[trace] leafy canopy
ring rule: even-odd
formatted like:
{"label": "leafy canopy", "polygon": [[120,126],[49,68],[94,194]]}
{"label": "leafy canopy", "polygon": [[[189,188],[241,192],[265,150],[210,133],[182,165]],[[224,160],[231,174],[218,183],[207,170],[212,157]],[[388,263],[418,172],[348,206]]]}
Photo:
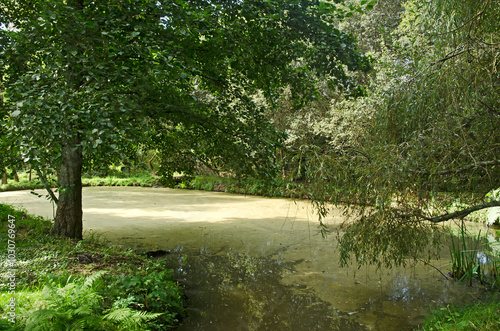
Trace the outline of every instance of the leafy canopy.
{"label": "leafy canopy", "polygon": [[206,162],[216,157],[233,161],[230,165],[246,171],[246,160],[267,160],[273,147],[281,138],[262,115],[263,105],[255,103],[253,95],[263,95],[267,101],[264,106],[274,108],[284,86],[290,86],[299,99],[315,95],[314,77],[327,76],[333,86],[341,87],[352,96],[362,92],[346,71],[369,70],[369,60],[356,50],[353,38],[335,28],[334,23],[343,12],[333,4],[310,1],[270,1],[262,0],[228,1],[175,0],[45,1],[11,1],[1,5],[0,21],[11,28],[1,30],[2,45],[1,56],[4,84],[6,91],[3,108],[7,110],[10,136],[16,138],[25,161],[40,167],[58,169],[63,145],[69,144],[83,148],[85,167],[103,166],[115,160],[124,158],[139,145],[146,144],[159,148],[166,161],[178,157],[182,162],[166,162],[164,169],[168,175],[174,167],[193,163],[193,153]]}
{"label": "leafy canopy", "polygon": [[158,150],[162,160],[161,174],[168,178],[175,171],[191,171],[199,163],[222,164],[242,174],[257,174],[273,178],[273,153],[283,136],[265,119],[263,109],[276,109],[281,92],[287,87],[291,89],[299,106],[316,95],[315,81],[324,76],[332,87],[344,88],[346,94],[354,96],[362,93],[350,72],[370,70],[369,59],[356,50],[353,37],[337,30],[335,20],[347,14],[333,3],[302,0],[251,0],[237,1],[215,0],[117,0],[99,1],[77,0],[21,0],[0,4],[0,21],[6,28],[0,30],[2,45],[0,56],[3,85],[6,89],[2,107],[6,115],[2,120],[6,139],[16,142],[23,160],[31,164],[43,178],[46,173],[57,172],[60,198],[49,192],[58,205],[53,233],[76,238],[82,237],[81,186],[81,169],[104,167],[117,160],[124,159],[140,146]]}

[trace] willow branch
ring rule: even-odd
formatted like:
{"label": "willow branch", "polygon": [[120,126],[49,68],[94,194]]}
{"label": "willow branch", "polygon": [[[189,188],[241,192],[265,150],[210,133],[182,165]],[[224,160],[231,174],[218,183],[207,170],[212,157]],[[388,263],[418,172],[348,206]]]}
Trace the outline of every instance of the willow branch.
{"label": "willow branch", "polygon": [[[452,33],[461,29],[470,23],[484,14],[487,7],[488,7],[490,0],[487,0],[486,4],[485,5],[482,10],[473,16],[465,22],[460,26],[452,30],[437,34],[432,34],[429,36],[441,36]],[[470,30],[469,33],[470,35]]]}
{"label": "willow branch", "polygon": [[463,49],[457,52],[458,48],[453,51],[447,54],[445,57],[431,63],[430,64],[429,66],[433,66],[439,63],[442,63],[448,60],[458,56],[463,53],[467,51],[468,49],[469,48],[465,47]]}
{"label": "willow branch", "polygon": [[496,200],[477,205],[472,206],[455,212],[434,217],[427,217],[423,215],[419,214],[415,215],[416,216],[424,219],[433,223],[439,223],[453,219],[457,219],[462,218],[476,211],[493,207],[500,207],[500,200]]}

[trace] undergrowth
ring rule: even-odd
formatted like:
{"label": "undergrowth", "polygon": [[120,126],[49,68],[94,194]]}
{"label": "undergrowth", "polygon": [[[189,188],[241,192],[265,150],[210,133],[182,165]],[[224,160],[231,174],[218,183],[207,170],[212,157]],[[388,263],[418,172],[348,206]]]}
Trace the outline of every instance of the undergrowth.
{"label": "undergrowth", "polygon": [[[183,314],[183,295],[181,289],[173,279],[173,271],[166,266],[164,260],[151,260],[130,250],[124,250],[108,244],[103,238],[94,233],[86,233],[84,241],[76,241],[50,235],[52,223],[39,217],[29,215],[24,211],[0,204],[0,256],[2,260],[2,282],[0,286],[0,330],[167,330],[173,328],[179,321]],[[16,284],[14,297],[8,290],[12,290],[7,282],[7,272],[11,267],[8,262],[8,234],[9,214],[15,221],[15,270]],[[10,323],[8,305],[12,297],[16,298],[15,323]]]}
{"label": "undergrowth", "polygon": [[231,178],[211,176],[194,177],[190,182],[178,184],[177,188],[211,191],[252,195],[272,197],[299,198],[308,198],[307,192],[304,186],[297,182],[288,182],[277,180],[273,182],[269,182],[264,180],[249,178]]}
{"label": "undergrowth", "polygon": [[[94,174],[85,174],[82,178],[82,186],[134,186],[151,187],[157,184],[157,177],[148,172],[143,172],[125,173],[115,170],[105,174],[96,175]],[[33,189],[42,189],[45,187],[37,177],[33,175],[33,179],[29,180],[29,175],[25,172],[19,172],[19,181],[15,181],[14,179],[9,179],[8,184],[0,184],[0,192]],[[48,183],[55,188],[56,182],[55,178],[50,178]]]}

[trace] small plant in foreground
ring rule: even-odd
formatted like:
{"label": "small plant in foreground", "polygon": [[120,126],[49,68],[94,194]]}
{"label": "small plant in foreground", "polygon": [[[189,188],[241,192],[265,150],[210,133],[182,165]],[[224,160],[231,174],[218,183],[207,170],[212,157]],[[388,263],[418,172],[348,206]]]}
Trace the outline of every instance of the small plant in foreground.
{"label": "small plant in foreground", "polygon": [[152,330],[164,330],[168,327],[171,327],[178,322],[177,317],[183,313],[183,307],[178,303],[182,302],[182,293],[176,283],[172,281],[171,270],[151,270],[145,275],[121,275],[113,286],[117,292],[127,297],[124,302],[128,300],[129,305],[145,311],[156,312],[162,312],[162,315],[147,325]]}
{"label": "small plant in foreground", "polygon": [[58,287],[54,281],[50,281],[44,288],[42,292],[42,299],[39,303],[40,309],[34,311],[27,321],[26,330],[112,330],[117,328],[120,330],[144,330],[143,326],[145,322],[150,321],[160,316],[160,313],[153,313],[142,311],[138,311],[123,306],[122,300],[118,300],[107,313],[102,305],[103,297],[95,288],[94,283],[106,273],[101,271],[88,277],[82,281],[78,280],[73,281],[69,278],[65,287]]}
{"label": "small plant in foreground", "polygon": [[33,312],[27,321],[26,330],[55,330],[78,329],[106,330],[105,322],[100,316],[102,312],[100,302],[103,298],[93,289],[93,282],[104,274],[100,272],[89,277],[83,282],[71,281],[70,277],[64,287],[58,287],[54,281],[49,281],[42,291],[42,301],[38,303],[41,308]]}

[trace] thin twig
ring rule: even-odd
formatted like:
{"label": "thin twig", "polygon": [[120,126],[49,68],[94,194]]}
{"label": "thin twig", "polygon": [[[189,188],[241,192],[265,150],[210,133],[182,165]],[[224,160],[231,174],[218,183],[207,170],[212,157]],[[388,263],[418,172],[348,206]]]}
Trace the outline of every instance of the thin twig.
{"label": "thin twig", "polygon": [[58,199],[55,195],[50,186],[46,178],[42,173],[39,167],[37,165],[36,169],[35,169],[45,188],[53,201],[58,205]]}
{"label": "thin twig", "polygon": [[438,271],[443,277],[448,280],[450,278],[444,274],[436,267],[432,265],[428,262],[424,260],[420,259],[418,259],[418,260],[431,267]]}

